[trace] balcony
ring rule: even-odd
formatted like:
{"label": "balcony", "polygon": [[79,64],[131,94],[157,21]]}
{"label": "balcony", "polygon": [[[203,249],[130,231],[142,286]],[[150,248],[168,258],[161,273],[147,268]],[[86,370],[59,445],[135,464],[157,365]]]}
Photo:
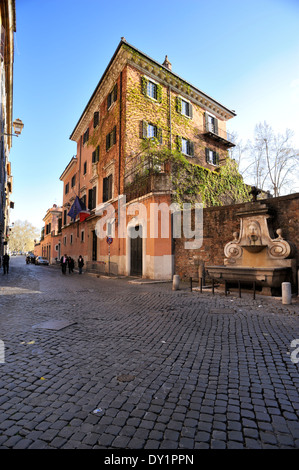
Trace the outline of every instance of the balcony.
{"label": "balcony", "polygon": [[228,133],[227,132],[217,128],[219,127],[209,122],[206,122],[203,129],[203,133],[205,136],[210,138],[224,145],[228,148],[235,147],[235,145],[233,142],[233,136]]}
{"label": "balcony", "polygon": [[128,202],[141,197],[147,194],[155,192],[165,192],[170,191],[170,176],[166,173],[149,173],[151,174],[136,175],[135,179],[131,182],[125,185],[124,192],[126,196],[126,202]]}

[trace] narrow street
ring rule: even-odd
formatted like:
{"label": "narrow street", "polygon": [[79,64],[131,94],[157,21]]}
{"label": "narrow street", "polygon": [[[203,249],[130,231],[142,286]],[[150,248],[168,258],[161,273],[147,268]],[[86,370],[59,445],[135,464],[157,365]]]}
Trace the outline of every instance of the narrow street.
{"label": "narrow street", "polygon": [[0,274],[0,338],[4,346],[5,361],[0,366],[0,449],[7,449],[191,449],[228,449],[299,448],[299,426],[298,422],[299,400],[299,364],[291,360],[291,341],[299,337],[299,305],[296,300],[292,305],[283,306],[280,300],[258,296],[254,301],[249,293],[242,296],[192,292],[185,285],[178,291],[172,291],[172,283],[133,283],[129,279],[101,278],[83,273],[62,274],[59,267],[26,265],[24,257],[11,257],[9,275]]}

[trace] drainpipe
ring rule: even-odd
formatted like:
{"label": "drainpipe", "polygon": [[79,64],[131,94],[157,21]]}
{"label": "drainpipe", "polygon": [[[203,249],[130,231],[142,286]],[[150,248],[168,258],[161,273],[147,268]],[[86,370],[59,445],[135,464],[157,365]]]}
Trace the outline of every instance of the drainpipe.
{"label": "drainpipe", "polygon": [[[82,140],[82,134],[80,137],[79,160],[79,169],[78,186],[78,196],[80,199],[80,184],[81,166],[81,158]],[[77,239],[79,236],[79,220],[77,223]]]}
{"label": "drainpipe", "polygon": [[[171,152],[172,150],[172,123],[171,102],[171,87],[169,84],[168,91],[168,95],[169,115],[169,148]],[[175,271],[175,244],[173,234],[173,214],[171,214],[171,244],[172,264],[172,275],[174,275]],[[171,163],[169,163],[170,166],[169,171],[171,175]]]}
{"label": "drainpipe", "polygon": [[122,71],[120,74],[120,100],[119,113],[120,111],[119,120],[119,160],[118,179],[119,179],[118,184],[118,195],[120,195],[120,187],[121,167],[121,144],[122,122]]}
{"label": "drainpipe", "polygon": [[[120,95],[119,100],[120,98],[119,113],[119,152],[118,173],[118,196],[120,196],[121,188],[120,177],[121,179],[121,148],[122,140],[121,142],[122,134],[122,75],[123,75],[121,70],[120,75]],[[120,248],[121,250],[120,242],[120,238],[118,235],[118,244],[119,260],[120,258]],[[119,229],[119,221],[120,215],[118,211],[118,213],[118,231]],[[118,202],[118,209],[119,207],[119,200]]]}
{"label": "drainpipe", "polygon": [[169,109],[169,136],[170,140],[169,145],[171,151],[172,149],[172,123],[171,106],[171,86],[168,87],[168,91]]}

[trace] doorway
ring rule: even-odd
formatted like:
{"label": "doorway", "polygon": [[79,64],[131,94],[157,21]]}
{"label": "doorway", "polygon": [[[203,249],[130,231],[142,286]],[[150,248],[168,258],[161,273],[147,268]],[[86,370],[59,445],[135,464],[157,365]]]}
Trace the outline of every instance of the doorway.
{"label": "doorway", "polygon": [[131,253],[131,259],[130,274],[136,276],[142,276],[142,266],[143,268],[142,259],[142,226],[138,225],[132,228],[131,229],[131,233],[133,230],[133,232],[137,231],[138,232],[138,236],[134,238],[132,236],[130,237]]}
{"label": "doorway", "polygon": [[96,261],[97,259],[97,237],[96,232],[94,229],[92,232],[92,261]]}

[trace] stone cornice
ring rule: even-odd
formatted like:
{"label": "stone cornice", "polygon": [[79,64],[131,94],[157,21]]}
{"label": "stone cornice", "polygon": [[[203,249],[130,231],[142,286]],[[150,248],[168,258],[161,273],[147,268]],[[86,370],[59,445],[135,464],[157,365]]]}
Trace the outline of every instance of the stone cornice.
{"label": "stone cornice", "polygon": [[77,162],[77,157],[72,157],[71,161],[70,161],[65,169],[59,179],[62,181],[64,180],[67,174],[70,170]]}

